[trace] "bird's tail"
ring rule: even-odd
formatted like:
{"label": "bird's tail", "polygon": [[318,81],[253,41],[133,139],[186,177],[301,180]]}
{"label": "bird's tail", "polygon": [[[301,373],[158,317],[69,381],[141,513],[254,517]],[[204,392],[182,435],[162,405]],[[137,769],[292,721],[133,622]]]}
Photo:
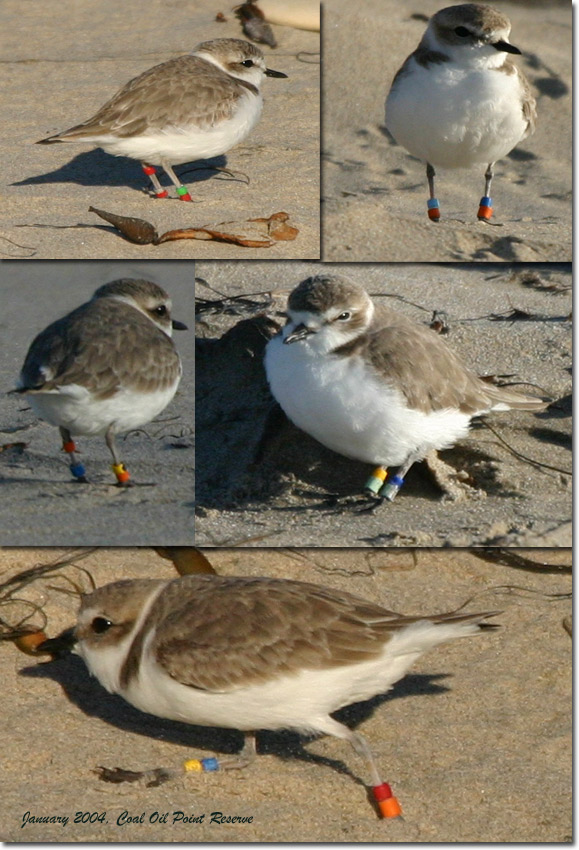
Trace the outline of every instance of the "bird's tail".
{"label": "bird's tail", "polygon": [[547,408],[552,403],[553,399],[546,399],[523,394],[509,388],[488,384],[485,389],[491,403],[490,410],[502,410],[515,409],[539,412]]}

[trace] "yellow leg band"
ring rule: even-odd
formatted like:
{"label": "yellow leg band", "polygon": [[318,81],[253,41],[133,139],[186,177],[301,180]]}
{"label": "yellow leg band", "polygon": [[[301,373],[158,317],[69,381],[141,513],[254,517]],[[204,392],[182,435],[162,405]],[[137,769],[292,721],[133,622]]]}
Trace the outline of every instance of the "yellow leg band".
{"label": "yellow leg band", "polygon": [[121,464],[112,464],[112,469],[119,483],[124,484],[130,480],[130,475],[124,464],[120,463]]}

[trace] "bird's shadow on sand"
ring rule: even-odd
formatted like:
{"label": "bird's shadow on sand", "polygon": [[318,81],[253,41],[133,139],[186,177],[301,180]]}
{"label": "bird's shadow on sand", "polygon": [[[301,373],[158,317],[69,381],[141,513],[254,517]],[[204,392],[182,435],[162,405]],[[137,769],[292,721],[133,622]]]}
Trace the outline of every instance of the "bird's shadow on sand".
{"label": "bird's shadow on sand", "polygon": [[[156,717],[139,711],[119,696],[107,693],[97,681],[90,676],[82,660],[71,654],[60,659],[21,669],[20,675],[33,678],[49,678],[60,684],[69,702],[76,706],[87,716],[96,717],[117,728],[135,734],[158,739],[179,746],[227,755],[237,754],[243,746],[243,734],[235,730],[197,726]],[[380,705],[391,700],[420,695],[435,695],[448,691],[449,687],[441,682],[451,674],[410,674],[396,684],[390,692],[342,708],[333,715],[337,720],[354,729],[368,719]],[[302,747],[305,740],[312,740],[291,731],[274,732],[263,730],[257,736],[258,752],[284,759],[293,759],[320,764],[347,775],[361,785],[366,784],[342,761],[312,753]],[[346,748],[346,758],[350,754]]]}
{"label": "bird's shadow on sand", "polygon": [[[16,186],[72,183],[84,186],[133,187],[137,189],[149,189],[149,181],[136,161],[111,156],[100,149],[81,152],[64,165],[52,171],[36,175],[10,184]],[[176,173],[183,178],[183,182],[202,182],[215,177],[215,169],[226,167],[226,156],[221,155],[210,159],[181,165],[176,168]],[[163,184],[172,185],[160,167],[158,173]]]}

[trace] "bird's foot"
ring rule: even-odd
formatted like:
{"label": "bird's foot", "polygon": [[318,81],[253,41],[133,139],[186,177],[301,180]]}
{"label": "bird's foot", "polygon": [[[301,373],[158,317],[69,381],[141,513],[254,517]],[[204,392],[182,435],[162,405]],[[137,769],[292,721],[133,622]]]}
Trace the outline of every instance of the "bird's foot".
{"label": "bird's foot", "polygon": [[442,492],[442,501],[453,502],[465,501],[471,499],[479,499],[486,498],[485,491],[473,487],[469,482],[470,477],[465,470],[457,470],[441,459],[436,451],[431,451],[424,460],[433,479]]}

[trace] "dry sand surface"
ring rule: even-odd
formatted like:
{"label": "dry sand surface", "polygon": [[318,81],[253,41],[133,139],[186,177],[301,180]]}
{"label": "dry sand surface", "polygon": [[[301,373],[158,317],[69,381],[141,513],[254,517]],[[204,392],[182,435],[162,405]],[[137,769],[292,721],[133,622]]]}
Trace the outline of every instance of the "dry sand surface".
{"label": "dry sand surface", "polygon": [[[0,542],[4,545],[147,545],[190,544],[193,540],[194,447],[193,440],[194,355],[193,350],[193,263],[108,263],[88,264],[44,262],[28,264],[3,262],[0,266],[1,324],[3,344],[0,360],[0,443],[26,443],[24,450],[16,448],[0,451],[0,482],[3,488],[0,503]],[[71,477],[57,429],[38,420],[23,397],[6,393],[14,386],[30,343],[43,328],[89,299],[99,285],[121,277],[145,278],[162,285],[172,297],[174,317],[186,323],[190,330],[175,333],[174,337],[185,371],[177,395],[153,423],[116,439],[135,486],[125,489],[115,486],[109,451],[102,437],[80,437],[76,440],[91,483],[81,485]]]}
{"label": "dry sand surface", "polygon": [[[350,502],[358,500],[371,468],[333,453],[287,423],[269,441],[259,464],[254,461],[272,403],[262,363],[264,346],[281,318],[275,311],[251,317],[238,305],[239,314],[204,312],[197,321],[196,376],[196,541],[198,545],[403,546],[461,546],[482,545],[571,546],[571,409],[570,402],[571,380],[571,279],[569,266],[387,265],[324,265],[323,270],[341,273],[364,285],[379,301],[421,322],[429,323],[434,310],[442,313],[448,322],[448,343],[478,375],[510,375],[509,381],[522,382],[522,391],[559,400],[541,414],[509,411],[486,418],[496,434],[480,423],[472,428],[469,438],[440,456],[478,491],[463,501],[445,502],[422,464],[411,469],[404,489],[394,503],[385,503],[372,513],[355,512]],[[302,279],[323,269],[318,264],[208,264],[196,265],[196,273],[214,289],[197,282],[196,300],[253,293],[256,304],[266,302],[263,293],[279,290],[278,304],[283,310],[285,295]]]}
{"label": "dry sand surface", "polygon": [[[188,52],[199,42],[220,37],[243,37],[240,25],[232,12],[233,2],[221,6],[209,0],[184,3],[179,0],[129,0],[92,3],[5,0],[1,14],[4,54],[4,137],[1,150],[4,181],[0,249],[5,257],[46,259],[161,259],[208,258],[319,258],[320,134],[319,103],[319,34],[274,26],[278,48],[263,47],[270,67],[288,74],[288,80],[266,78],[263,88],[265,103],[260,123],[246,140],[226,155],[210,161],[238,173],[237,179],[206,170],[192,172],[189,163],[176,168],[190,188],[196,203],[186,204],[175,199],[159,200],[149,197],[148,182],[137,161],[114,157],[84,145],[35,146],[34,142],[88,119],[127,81],[153,66]],[[181,241],[155,246],[130,244],[87,209],[91,206],[150,221],[160,234],[169,230],[265,216],[285,210],[300,233],[296,241],[280,242],[270,249],[251,249],[217,242]],[[215,22],[220,9],[228,19],[226,23]],[[250,177],[249,186],[239,172]]]}
{"label": "dry sand surface", "polygon": [[536,133],[522,142],[505,160],[497,163],[492,190],[497,228],[475,219],[484,186],[483,169],[438,170],[437,193],[441,206],[441,221],[431,224],[425,211],[428,194],[424,165],[392,141],[385,132],[384,101],[392,79],[408,54],[415,49],[426,26],[426,18],[445,5],[441,0],[423,0],[419,3],[405,0],[333,0],[325,6],[324,33],[324,259],[335,261],[567,261],[571,259],[572,73],[572,10],[570,2],[494,2],[512,21],[511,41],[524,52],[517,62],[528,77],[537,100],[538,118]]}
{"label": "dry sand surface", "polygon": [[[258,734],[258,759],[246,771],[183,776],[156,788],[102,783],[92,770],[99,765],[137,770],[159,767],[178,768],[185,758],[232,754],[242,745],[238,732],[187,726],[143,715],[90,678],[81,660],[71,656],[45,664],[20,653],[11,643],[1,642],[3,771],[0,837],[9,842],[302,842],[570,842],[572,826],[571,688],[570,575],[523,571],[487,561],[468,551],[233,551],[207,552],[219,574],[291,577],[343,589],[408,614],[450,611],[470,599],[468,611],[502,610],[499,630],[443,646],[420,658],[406,678],[389,693],[341,712],[338,717],[365,736],[404,810],[404,820],[380,821],[365,795],[366,767],[346,743],[325,737],[306,744],[290,732]],[[99,585],[124,577],[171,577],[171,567],[151,550],[102,550],[81,562]],[[55,578],[25,591],[26,597],[44,606],[51,636],[74,622],[78,600],[48,587],[65,583]],[[59,558],[59,550],[4,550],[0,552],[0,581],[31,566]],[[570,564],[570,551],[525,553],[540,563]],[[254,818],[250,824],[210,824],[211,812]],[[27,811],[34,817],[68,816],[68,824],[22,824]],[[73,824],[75,813],[105,813],[106,823]],[[204,823],[172,823],[175,811],[187,817],[205,814]],[[121,813],[144,818],[142,824],[116,825]],[[16,609],[4,605],[1,617],[13,624]],[[149,823],[155,812],[169,815],[167,824]],[[68,567],[66,574],[78,581],[79,574]]]}

